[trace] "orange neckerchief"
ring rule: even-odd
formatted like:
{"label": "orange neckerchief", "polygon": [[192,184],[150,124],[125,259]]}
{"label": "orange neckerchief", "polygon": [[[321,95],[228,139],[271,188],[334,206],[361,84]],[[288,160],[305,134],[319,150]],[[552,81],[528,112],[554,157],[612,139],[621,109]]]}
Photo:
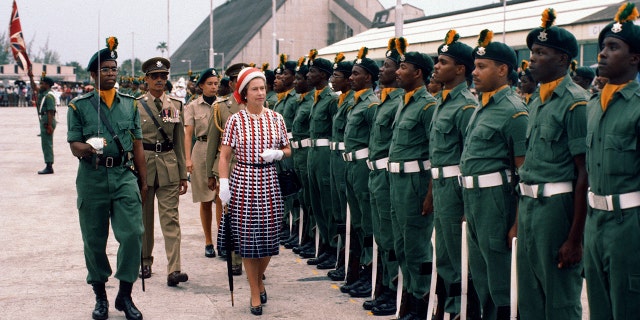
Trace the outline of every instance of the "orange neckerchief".
{"label": "orange neckerchief", "polygon": [[555,80],[547,83],[541,83],[540,86],[540,98],[542,103],[543,103],[550,98],[552,94],[555,89],[564,78],[565,77],[561,77],[561,78]]}
{"label": "orange neckerchief", "polygon": [[280,92],[282,93],[277,93],[277,97],[278,101],[281,101],[287,94],[287,92]]}
{"label": "orange neckerchief", "polygon": [[524,96],[525,102],[527,104],[529,104],[530,98],[532,97],[532,93],[530,94],[525,94],[525,98]]}
{"label": "orange neckerchief", "polygon": [[366,92],[366,91],[370,89],[369,88],[365,88],[365,89],[360,90],[356,92],[355,91],[354,97],[354,101],[356,101],[356,104],[360,96]]}
{"label": "orange neckerchief", "polygon": [[300,96],[299,101],[300,101],[304,100],[305,96],[309,93],[307,92],[303,93],[300,93]]}
{"label": "orange neckerchief", "polygon": [[448,94],[452,91],[450,90],[444,90],[443,88],[442,93],[442,101],[444,102],[448,96]]}
{"label": "orange neckerchief", "polygon": [[344,100],[351,90],[349,90],[345,92],[340,94],[338,103],[338,107],[339,107],[343,104]]}
{"label": "orange neckerchief", "polygon": [[319,95],[324,91],[324,88],[320,89],[316,89],[316,91],[314,97],[314,103],[317,103]]}
{"label": "orange neckerchief", "polygon": [[389,94],[398,88],[383,88],[381,91],[381,102],[384,102]]}
{"label": "orange neckerchief", "polygon": [[416,91],[423,87],[421,85],[413,90],[405,93],[404,100],[404,104],[407,105],[410,99]]}
{"label": "orange neckerchief", "polygon": [[618,85],[609,84],[609,83],[605,84],[605,85],[601,91],[601,107],[603,111],[604,112],[607,108],[609,103],[613,97],[614,93],[618,91],[625,87],[629,82],[626,83]]}
{"label": "orange neckerchief", "polygon": [[482,95],[482,105],[483,107],[487,105],[491,97],[501,90],[509,86],[506,84],[493,91],[487,92],[483,92]]}
{"label": "orange neckerchief", "polygon": [[112,105],[115,97],[116,89],[114,88],[107,90],[99,90],[99,92],[100,96],[107,106],[109,108],[111,108]]}

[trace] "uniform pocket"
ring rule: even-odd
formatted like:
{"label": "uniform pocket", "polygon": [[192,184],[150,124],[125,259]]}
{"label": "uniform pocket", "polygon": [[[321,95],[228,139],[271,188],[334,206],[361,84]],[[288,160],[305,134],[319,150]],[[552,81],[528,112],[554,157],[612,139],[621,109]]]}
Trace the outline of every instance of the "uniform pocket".
{"label": "uniform pocket", "polygon": [[540,125],[540,138],[543,145],[545,151],[539,155],[541,159],[548,161],[552,161],[557,158],[562,154],[562,149],[559,143],[558,143],[560,139],[563,132],[562,128],[553,126],[545,125]]}
{"label": "uniform pocket", "polygon": [[423,139],[424,134],[419,134],[416,130],[417,125],[419,121],[412,119],[404,119],[398,123],[397,140],[399,145],[413,145],[418,144],[424,141],[426,139]]}
{"label": "uniform pocket", "polygon": [[606,173],[614,175],[625,175],[632,174],[638,170],[637,166],[639,163],[636,152],[637,144],[637,140],[636,136],[607,134],[604,141],[605,157],[604,168]]}

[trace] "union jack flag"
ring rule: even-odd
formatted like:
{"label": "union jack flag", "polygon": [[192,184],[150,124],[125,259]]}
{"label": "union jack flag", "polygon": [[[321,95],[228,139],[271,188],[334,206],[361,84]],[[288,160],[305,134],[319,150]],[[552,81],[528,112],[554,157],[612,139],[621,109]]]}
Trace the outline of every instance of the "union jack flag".
{"label": "union jack flag", "polygon": [[31,63],[28,57],[19,17],[18,12],[16,1],[14,0],[10,23],[9,28],[10,38],[10,42],[13,55],[16,62],[23,70],[27,69],[31,69]]}

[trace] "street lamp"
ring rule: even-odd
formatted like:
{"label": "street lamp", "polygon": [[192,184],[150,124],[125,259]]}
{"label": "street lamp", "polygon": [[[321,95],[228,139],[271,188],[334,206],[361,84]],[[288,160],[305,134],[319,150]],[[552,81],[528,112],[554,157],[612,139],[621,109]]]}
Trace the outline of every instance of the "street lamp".
{"label": "street lamp", "polygon": [[182,59],[181,62],[186,63],[188,63],[188,70],[190,74],[191,72],[191,60],[189,59]]}

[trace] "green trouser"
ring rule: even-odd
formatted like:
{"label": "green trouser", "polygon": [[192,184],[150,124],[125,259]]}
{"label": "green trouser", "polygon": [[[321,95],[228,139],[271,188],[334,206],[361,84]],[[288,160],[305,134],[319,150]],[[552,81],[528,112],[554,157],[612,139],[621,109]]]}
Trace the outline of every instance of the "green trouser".
{"label": "green trouser", "polygon": [[[40,124],[40,130],[41,144],[44,157],[44,163],[54,163],[53,140],[53,134],[48,134],[44,125],[48,122],[46,114],[41,117]],[[54,117],[52,124],[53,129],[55,129],[57,123]]]}
{"label": "green trouser", "polygon": [[[330,151],[328,146],[309,147],[308,156],[308,164],[309,186],[310,202],[320,234],[320,241],[321,245],[330,245],[336,230],[335,222],[333,220],[332,213],[331,184],[331,175],[327,173],[327,165],[330,161]],[[331,245],[335,248],[335,242]]]}
{"label": "green trouser", "polygon": [[382,282],[383,286],[395,290],[397,286],[393,285],[393,280],[398,274],[398,263],[395,257],[394,244],[394,231],[391,227],[391,211],[390,192],[388,171],[384,169],[381,170],[374,170],[369,173],[369,189],[371,193],[371,201],[372,223],[374,237],[378,247],[378,251],[381,258],[382,266]]}
{"label": "green trouser", "polygon": [[510,279],[511,251],[508,245],[508,232],[515,221],[516,205],[516,197],[512,195],[508,184],[495,187],[468,189],[463,189],[463,199],[468,230],[467,234],[469,253],[469,265],[471,274],[474,280],[474,284],[481,306],[484,319],[492,320],[496,318],[497,307],[510,306]]}
{"label": "green trouser", "polygon": [[[332,207],[332,211],[333,219],[336,224],[345,224],[346,220],[346,212],[347,200],[346,193],[345,170],[346,165],[342,157],[342,151],[331,151],[330,160],[331,189]],[[343,234],[343,246],[345,240]]]}
{"label": "green trouser", "polygon": [[[297,194],[296,194],[283,198],[284,206],[283,225],[287,228],[289,228],[289,224],[299,219],[299,210],[294,210],[294,200],[297,199]],[[278,172],[281,172],[282,170],[293,169],[294,165],[292,157],[287,157],[279,161],[277,166]],[[289,213],[291,213],[291,217],[293,218],[293,221],[290,221],[290,217]],[[297,230],[292,230],[293,233],[297,232]]]}
{"label": "green trouser", "polygon": [[584,265],[591,320],[618,319],[637,319],[640,314],[640,264],[640,214],[640,207],[619,210],[618,198],[614,196],[613,200],[616,211],[605,211],[588,208],[584,235]]}
{"label": "green trouser", "polygon": [[395,238],[395,250],[398,262],[402,270],[404,288],[416,298],[421,299],[430,291],[433,251],[431,241],[431,237],[433,230],[433,215],[422,215],[422,204],[428,190],[430,174],[427,170],[416,173],[389,173],[391,196],[391,215]]}
{"label": "green trouser", "polygon": [[87,283],[103,283],[107,281],[112,271],[106,252],[107,241],[109,234],[109,226],[111,222],[114,235],[119,244],[117,255],[117,270],[115,276],[119,280],[132,283],[137,280],[140,267],[141,249],[143,231],[141,199],[137,183],[137,179],[131,171],[121,166],[109,168],[100,165],[97,169],[86,161],[80,161],[76,183],[78,196],[77,203],[80,225],[84,246],[85,261],[88,270]]}
{"label": "green trouser", "polygon": [[351,232],[356,234],[361,249],[360,262],[361,265],[369,265],[372,260],[373,232],[372,228],[370,198],[370,192],[368,186],[368,177],[369,171],[365,159],[361,159],[346,163],[345,174],[347,202],[348,201],[351,217]]}
{"label": "green trouser", "polygon": [[295,149],[293,154],[294,168],[301,182],[303,187],[298,194],[298,198],[300,202],[300,207],[304,214],[303,223],[303,227],[304,233],[312,239],[314,239],[313,229],[315,226],[315,222],[310,204],[310,196],[309,192],[310,190],[307,160],[309,147]]}
{"label": "green trouser", "polygon": [[434,213],[434,224],[436,239],[436,251],[437,271],[444,281],[447,294],[447,298],[445,302],[445,311],[448,313],[460,313],[461,275],[461,225],[464,214],[464,206],[462,198],[462,191],[456,175],[456,177],[433,179],[432,186]]}
{"label": "green trouser", "polygon": [[581,291],[582,287],[582,262],[570,268],[558,269],[558,251],[568,237],[573,222],[573,193],[565,193],[549,197],[540,197],[536,199],[524,196],[520,196],[518,215],[518,248],[517,255],[518,293],[519,301],[524,301],[519,305],[520,319],[524,320],[531,319],[561,320],[582,319]]}

